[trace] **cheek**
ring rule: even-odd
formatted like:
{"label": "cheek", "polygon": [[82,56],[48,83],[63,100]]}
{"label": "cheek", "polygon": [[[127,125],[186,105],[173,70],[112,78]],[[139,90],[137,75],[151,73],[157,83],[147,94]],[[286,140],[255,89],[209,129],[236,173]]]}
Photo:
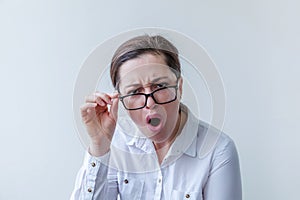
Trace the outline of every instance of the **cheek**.
{"label": "cheek", "polygon": [[167,117],[169,122],[171,123],[175,123],[177,120],[177,116],[179,109],[180,102],[177,99],[175,102],[168,104],[166,104],[165,109],[167,113]]}
{"label": "cheek", "polygon": [[[157,105],[156,109],[155,110],[163,116],[164,116],[165,120],[164,118],[165,123],[169,124],[170,126],[170,122],[172,124],[176,123],[177,119],[177,116],[179,109],[180,102],[178,98],[177,100],[171,103],[162,105]],[[150,112],[148,111],[143,114],[143,109],[139,109],[141,110],[129,111],[128,110],[128,114],[129,116],[135,124],[139,126],[143,126],[145,125],[145,121],[146,113]]]}
{"label": "cheek", "polygon": [[177,99],[174,101],[168,104],[166,104],[166,105],[171,112],[177,112],[179,108],[180,104],[181,101],[180,96],[181,95],[179,91],[177,91]]}
{"label": "cheek", "polygon": [[142,125],[143,121],[143,116],[141,110],[137,110],[135,111],[128,111],[128,114],[132,120],[133,120],[135,124],[140,125]]}

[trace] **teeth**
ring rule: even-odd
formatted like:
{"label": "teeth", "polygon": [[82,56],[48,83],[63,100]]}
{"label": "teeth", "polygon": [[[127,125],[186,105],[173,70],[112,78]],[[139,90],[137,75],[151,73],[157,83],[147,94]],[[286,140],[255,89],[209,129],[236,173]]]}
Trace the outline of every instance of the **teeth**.
{"label": "teeth", "polygon": [[158,118],[153,118],[149,120],[149,122],[152,126],[156,126],[159,125],[160,121],[160,119]]}

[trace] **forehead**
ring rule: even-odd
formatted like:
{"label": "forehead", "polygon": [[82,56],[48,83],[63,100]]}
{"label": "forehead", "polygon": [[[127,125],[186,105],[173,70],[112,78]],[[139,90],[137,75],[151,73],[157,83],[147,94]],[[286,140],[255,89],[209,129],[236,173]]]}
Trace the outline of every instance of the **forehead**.
{"label": "forehead", "polygon": [[142,55],[137,58],[126,61],[119,69],[120,85],[127,84],[131,84],[135,82],[143,84],[150,82],[155,78],[160,77],[168,77],[171,79],[169,80],[176,79],[176,78],[175,74],[171,71],[171,69],[166,63],[163,57],[159,55],[145,54],[146,55]]}

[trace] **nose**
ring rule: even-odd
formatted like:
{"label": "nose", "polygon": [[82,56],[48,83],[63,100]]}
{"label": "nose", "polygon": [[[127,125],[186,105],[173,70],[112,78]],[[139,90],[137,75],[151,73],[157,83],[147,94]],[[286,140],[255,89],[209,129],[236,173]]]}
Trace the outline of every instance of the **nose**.
{"label": "nose", "polygon": [[[149,109],[151,108],[156,104],[154,100],[153,101],[153,97],[149,96],[148,95],[146,102],[147,100],[146,104],[146,108]],[[149,94],[153,92],[153,90],[152,92],[150,88],[148,89],[146,89],[145,92],[147,94]]]}
{"label": "nose", "polygon": [[151,96],[148,96],[146,106],[147,109],[150,109],[151,108],[156,104],[154,100]]}

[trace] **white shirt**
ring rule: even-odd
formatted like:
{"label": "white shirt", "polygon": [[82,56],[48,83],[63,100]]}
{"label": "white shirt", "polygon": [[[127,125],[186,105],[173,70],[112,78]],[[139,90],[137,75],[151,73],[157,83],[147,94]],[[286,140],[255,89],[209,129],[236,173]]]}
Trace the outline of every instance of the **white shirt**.
{"label": "white shirt", "polygon": [[[196,119],[191,112],[188,112],[188,118],[184,127],[180,135],[174,141],[161,165],[159,165],[153,144],[150,139],[130,136],[125,133],[117,127],[111,146],[110,152],[101,157],[93,157],[87,151],[83,165],[78,173],[74,190],[71,196],[71,200],[114,200],[118,199],[125,200],[227,200],[242,200],[241,180],[238,155],[233,141],[225,134]],[[217,135],[215,142],[207,152],[203,154],[203,149],[208,146],[203,143],[212,140],[206,139],[213,134]]]}

